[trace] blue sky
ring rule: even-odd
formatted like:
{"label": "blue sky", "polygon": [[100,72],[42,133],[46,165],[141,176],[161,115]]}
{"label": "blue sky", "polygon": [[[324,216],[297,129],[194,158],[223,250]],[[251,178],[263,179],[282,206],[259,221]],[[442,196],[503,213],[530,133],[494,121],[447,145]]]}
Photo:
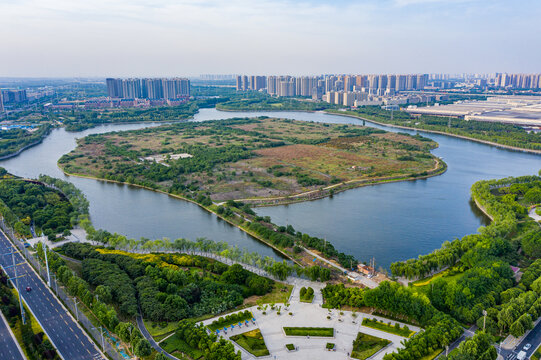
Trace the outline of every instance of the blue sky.
{"label": "blue sky", "polygon": [[206,73],[294,74],[347,73],[411,73],[418,72],[479,73],[502,72],[541,72],[541,1],[461,0],[308,0],[304,1],[282,0],[149,0],[0,0],[0,21],[3,31],[3,43],[0,47],[0,76],[188,76]]}

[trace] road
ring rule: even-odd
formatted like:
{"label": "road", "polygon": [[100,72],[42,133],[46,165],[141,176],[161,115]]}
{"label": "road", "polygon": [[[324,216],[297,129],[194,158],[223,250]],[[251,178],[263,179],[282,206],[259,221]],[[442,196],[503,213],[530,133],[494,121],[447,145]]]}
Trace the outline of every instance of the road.
{"label": "road", "polygon": [[167,357],[172,360],[178,360],[177,358],[171,355],[161,348],[155,341],[150,334],[146,328],[144,324],[144,322],[141,316],[137,316],[136,320],[137,322],[138,327],[144,337],[148,340],[152,347],[153,348],[158,352],[163,354]]}
{"label": "road", "polygon": [[23,353],[17,341],[8,324],[6,319],[0,311],[0,359],[5,360],[27,360]]}
{"label": "road", "polygon": [[[18,275],[23,277],[19,278],[19,289],[25,289],[20,292],[23,300],[41,326],[62,359],[67,360],[106,360],[103,355],[53,294],[46,285],[18,251],[14,256]],[[14,277],[14,269],[12,265],[12,256],[8,255],[14,248],[13,244],[7,239],[4,233],[0,231],[0,264],[7,272],[10,277]],[[26,292],[26,287],[30,287],[31,291]]]}
{"label": "road", "polygon": [[351,270],[346,269],[335,263],[311,251],[304,247],[302,248],[309,254],[337,269],[342,273],[352,273],[356,275],[356,279],[361,282],[361,283],[367,287],[372,289],[377,287],[378,283],[371,279],[367,277],[357,273],[351,272]]}
{"label": "road", "polygon": [[[449,345],[448,353],[452,353],[450,352],[455,349],[464,341],[469,338],[473,337],[477,329],[477,325],[473,325],[473,326],[463,332],[463,334],[456,340],[453,343]],[[445,351],[439,355],[435,358],[438,359],[445,355]]]}
{"label": "road", "polygon": [[505,359],[514,360],[517,358],[517,354],[523,349],[526,344],[531,344],[531,348],[525,353],[527,354],[526,358],[529,359],[536,350],[541,344],[541,321],[539,321],[535,327],[528,333],[518,346],[513,350],[507,350],[502,348],[500,353]]}

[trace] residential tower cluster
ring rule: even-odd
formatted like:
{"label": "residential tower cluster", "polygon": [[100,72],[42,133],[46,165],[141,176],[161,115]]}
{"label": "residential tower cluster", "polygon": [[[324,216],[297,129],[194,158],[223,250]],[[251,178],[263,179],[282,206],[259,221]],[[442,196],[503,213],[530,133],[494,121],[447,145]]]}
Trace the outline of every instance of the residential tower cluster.
{"label": "residential tower cluster", "polygon": [[158,100],[181,99],[187,99],[190,95],[190,81],[185,78],[131,78],[127,79],[117,78],[107,78],[106,83],[108,96],[112,99],[143,99]]}

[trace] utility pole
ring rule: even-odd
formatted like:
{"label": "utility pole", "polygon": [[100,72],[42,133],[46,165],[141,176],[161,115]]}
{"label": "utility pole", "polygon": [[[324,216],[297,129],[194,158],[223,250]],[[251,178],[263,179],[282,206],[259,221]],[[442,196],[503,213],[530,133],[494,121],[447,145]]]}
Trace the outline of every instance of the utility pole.
{"label": "utility pole", "polygon": [[12,259],[12,265],[8,267],[13,267],[14,269],[14,277],[10,278],[8,272],[7,274],[7,270],[5,270],[7,277],[8,275],[8,280],[12,280],[11,281],[15,280],[15,286],[18,296],[20,307],[22,322],[24,324],[26,324],[25,312],[22,300],[21,292],[19,287],[18,278],[24,276],[26,275],[24,275],[18,276],[17,271],[17,266],[15,263],[15,259],[14,257],[15,251],[12,249],[10,253],[3,254],[3,256],[7,255],[11,255]]}
{"label": "utility pole", "polygon": [[486,323],[486,321],[487,311],[485,310],[482,311],[484,318],[483,327],[483,331],[485,331]]}
{"label": "utility pole", "polygon": [[50,288],[51,284],[50,279],[50,275],[48,263],[47,250],[47,245],[43,243],[42,242],[45,258],[46,267],[47,273],[47,284]]}

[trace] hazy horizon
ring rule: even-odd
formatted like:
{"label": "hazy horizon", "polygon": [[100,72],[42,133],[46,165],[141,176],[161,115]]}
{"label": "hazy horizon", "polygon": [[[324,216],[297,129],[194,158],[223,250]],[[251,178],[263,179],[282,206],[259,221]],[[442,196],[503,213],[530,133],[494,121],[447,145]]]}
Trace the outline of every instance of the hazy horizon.
{"label": "hazy horizon", "polygon": [[515,3],[499,0],[363,0],[310,0],[302,1],[194,0],[116,1],[96,0],[91,2],[60,0],[8,0],[0,3],[0,20],[7,31],[0,52],[1,65],[0,77],[97,77],[198,76],[202,74],[294,74],[302,75],[332,73],[481,73],[507,72],[530,73],[541,72],[541,52],[538,23],[541,13],[541,2],[530,0]]}

